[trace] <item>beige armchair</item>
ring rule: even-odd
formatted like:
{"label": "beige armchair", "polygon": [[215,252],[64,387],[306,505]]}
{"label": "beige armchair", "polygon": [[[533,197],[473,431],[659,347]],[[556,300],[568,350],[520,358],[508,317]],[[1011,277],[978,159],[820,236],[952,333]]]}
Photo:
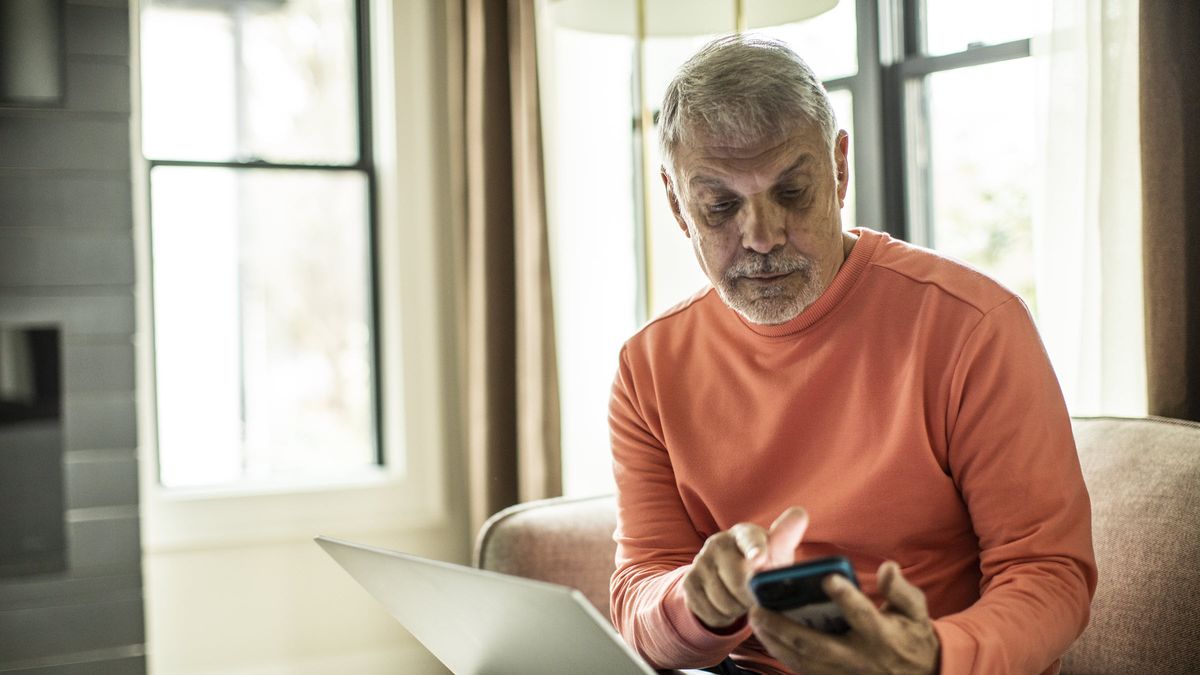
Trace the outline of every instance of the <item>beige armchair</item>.
{"label": "beige armchair", "polygon": [[[1100,575],[1089,627],[1064,658],[1064,673],[1200,673],[1200,424],[1166,419],[1078,418],[1072,421],[1083,470],[1092,500],[1095,549]],[[615,503],[611,496],[582,499],[552,499],[518,505],[496,514],[482,528],[475,548],[478,567],[579,588],[604,616],[609,616],[608,582],[614,566]]]}

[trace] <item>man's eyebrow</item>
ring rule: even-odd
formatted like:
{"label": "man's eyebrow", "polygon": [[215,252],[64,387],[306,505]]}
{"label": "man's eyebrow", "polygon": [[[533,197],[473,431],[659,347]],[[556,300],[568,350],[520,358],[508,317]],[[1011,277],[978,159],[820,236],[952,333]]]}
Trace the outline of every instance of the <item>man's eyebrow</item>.
{"label": "man's eyebrow", "polygon": [[[779,173],[775,183],[783,182],[806,168],[813,159],[813,155],[809,153],[803,153],[791,165]],[[690,187],[705,187],[716,190],[729,189],[724,181],[716,177],[700,174],[690,178],[688,182]]]}
{"label": "man's eyebrow", "polygon": [[716,190],[727,189],[726,183],[720,179],[715,177],[703,175],[696,175],[689,179],[688,184],[692,187],[707,187]]}
{"label": "man's eyebrow", "polygon": [[805,168],[812,160],[814,156],[810,153],[804,153],[789,167],[780,172],[776,181],[778,183],[782,182],[798,173]]}

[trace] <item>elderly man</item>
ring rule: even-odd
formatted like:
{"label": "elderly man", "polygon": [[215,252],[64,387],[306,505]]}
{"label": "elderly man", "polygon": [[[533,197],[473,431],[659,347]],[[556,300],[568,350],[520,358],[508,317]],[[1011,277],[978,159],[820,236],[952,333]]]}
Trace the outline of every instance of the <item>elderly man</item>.
{"label": "elderly man", "polygon": [[[1060,657],[1086,625],[1096,580],[1088,501],[1061,392],[1025,306],[1013,293],[969,267],[868,229],[843,230],[840,218],[848,183],[848,135],[838,130],[824,90],[808,66],[782,43],[743,35],[715,40],[684,65],[668,89],[661,116],[662,177],[675,217],[712,285],[649,323],[623,347],[609,411],[618,494],[617,567],[611,583],[613,620],[625,639],[656,668],[714,667],[720,672],[1054,673]],[[851,559],[862,591],[831,575],[823,584],[852,627],[844,636],[819,633],[756,606],[746,584],[755,571],[830,554]]]}

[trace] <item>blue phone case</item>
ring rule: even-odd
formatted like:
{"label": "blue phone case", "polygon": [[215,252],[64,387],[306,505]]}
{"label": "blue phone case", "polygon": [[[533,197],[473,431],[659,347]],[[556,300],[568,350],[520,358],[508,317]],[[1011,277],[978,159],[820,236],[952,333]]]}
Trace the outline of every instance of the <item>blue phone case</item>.
{"label": "blue phone case", "polygon": [[849,580],[855,587],[859,587],[853,568],[848,559],[841,555],[800,562],[791,566],[759,573],[750,579],[750,588],[761,606],[767,609],[778,612],[803,625],[828,633],[844,633],[850,629],[839,608],[825,593],[821,586],[821,581],[830,574],[839,574]]}

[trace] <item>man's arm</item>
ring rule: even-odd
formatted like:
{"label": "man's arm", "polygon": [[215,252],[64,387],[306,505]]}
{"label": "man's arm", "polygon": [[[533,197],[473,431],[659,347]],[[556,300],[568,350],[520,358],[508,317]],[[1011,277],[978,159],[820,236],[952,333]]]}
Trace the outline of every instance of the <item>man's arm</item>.
{"label": "man's arm", "polygon": [[614,624],[626,641],[654,667],[665,668],[703,667],[717,663],[750,634],[743,621],[724,634],[706,628],[686,606],[683,581],[706,539],[695,530],[680,497],[670,459],[661,441],[655,402],[639,400],[639,392],[626,348],[622,350],[610,407],[610,423],[617,490],[616,570],[611,580],[611,613]]}
{"label": "man's arm", "polygon": [[947,423],[949,469],[970,512],[972,523],[980,542],[981,598],[971,608],[934,621],[941,644],[941,664],[943,673],[1036,673],[1049,669],[1086,627],[1097,576],[1091,538],[1090,502],[1082,476],[1069,419],[1058,383],[1026,308],[1015,298],[985,314],[963,347],[953,375]]}

